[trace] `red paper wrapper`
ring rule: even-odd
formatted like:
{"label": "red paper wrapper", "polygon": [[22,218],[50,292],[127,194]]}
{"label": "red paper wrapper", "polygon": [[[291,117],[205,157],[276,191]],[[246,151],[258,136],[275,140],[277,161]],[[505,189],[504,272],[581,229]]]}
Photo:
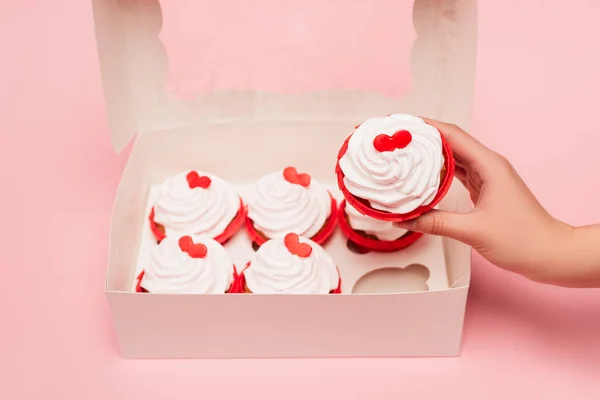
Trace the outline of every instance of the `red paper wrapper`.
{"label": "red paper wrapper", "polygon": [[[239,282],[240,277],[234,264],[234,279],[232,284],[229,289],[226,293],[242,293],[238,291],[235,290],[238,290],[237,282]],[[148,291],[141,287],[141,283],[144,276],[145,272],[143,269],[142,272],[138,275],[137,280],[136,288],[135,291],[139,293],[149,293]],[[243,286],[241,286],[242,290],[243,292]]]}
{"label": "red paper wrapper", "polygon": [[346,218],[345,209],[346,201],[344,200],[340,205],[338,212],[338,224],[342,232],[349,240],[367,250],[379,252],[391,252],[403,249],[409,246],[423,236],[423,234],[418,232],[411,232],[404,236],[394,241],[381,241],[368,238],[360,234],[353,229]]}
{"label": "red paper wrapper", "polygon": [[244,289],[244,282],[241,273],[238,273],[237,269],[234,265],[234,280],[228,292],[226,293],[243,293]]}
{"label": "red paper wrapper", "polygon": [[[240,288],[240,291],[235,293],[244,293],[244,289],[246,282],[244,274],[245,270],[249,268],[251,263],[249,261],[246,266],[239,275],[238,284],[238,288]],[[337,288],[330,292],[330,294],[341,294],[341,275],[338,280],[338,284]],[[339,274],[339,268],[338,270],[338,276]]]}
{"label": "red paper wrapper", "polygon": [[141,293],[148,292],[146,291],[141,286],[141,282],[144,276],[145,271],[143,269],[139,275],[138,274],[136,288],[135,292]]}
{"label": "red paper wrapper", "polygon": [[[335,229],[337,218],[336,219],[337,209],[337,203],[334,197],[330,193],[331,203],[331,212],[330,216],[325,225],[318,234],[310,239],[316,243],[322,245],[330,238],[333,233]],[[246,223],[245,223],[248,234],[251,240],[259,246],[263,244],[268,240],[262,237],[254,227],[252,220],[246,215]]]}
{"label": "red paper wrapper", "polygon": [[337,156],[336,170],[338,185],[346,200],[360,212],[373,218],[385,221],[400,222],[413,219],[434,208],[442,200],[449,190],[453,180],[455,167],[455,162],[452,153],[452,149],[442,134],[441,136],[442,144],[442,150],[444,158],[444,165],[446,169],[446,174],[440,186],[436,195],[431,203],[425,206],[421,206],[407,214],[397,214],[374,209],[370,206],[367,200],[357,198],[348,191],[344,183],[344,174],[339,165],[339,161],[347,150],[349,140],[352,135],[350,135],[343,144]]}
{"label": "red paper wrapper", "polygon": [[[217,236],[212,238],[221,244],[225,244],[241,227],[246,219],[247,213],[247,208],[244,204],[242,199],[240,197],[240,207],[238,212],[234,218],[231,222],[227,227],[224,232]],[[159,230],[158,225],[154,220],[154,209],[153,207],[149,216],[150,226],[152,232],[159,243],[166,237],[163,233]]]}

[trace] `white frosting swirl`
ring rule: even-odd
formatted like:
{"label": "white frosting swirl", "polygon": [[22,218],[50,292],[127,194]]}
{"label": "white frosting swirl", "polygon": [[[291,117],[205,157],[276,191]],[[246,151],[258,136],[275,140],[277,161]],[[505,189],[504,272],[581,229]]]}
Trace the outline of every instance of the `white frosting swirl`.
{"label": "white frosting swirl", "polygon": [[[421,206],[430,204],[436,196],[440,182],[440,175],[444,160],[440,133],[437,129],[427,124],[420,118],[411,115],[396,114],[385,117],[369,119],[358,127],[349,140],[347,151],[339,161],[339,166],[344,174],[344,183],[348,191],[355,196],[369,201],[372,208],[393,213],[406,214]],[[380,134],[392,135],[401,130],[408,130],[412,136],[412,140],[405,148],[392,151],[380,152],[375,149],[373,141]]]}
{"label": "white frosting swirl", "polygon": [[223,294],[229,289],[233,282],[234,276],[234,268],[233,263],[224,247],[214,240],[207,237],[192,236],[193,243],[203,243],[207,249],[207,255],[203,258],[193,258],[187,253],[182,251],[179,245],[179,235],[167,236],[152,252],[150,264],[145,267],[141,285],[145,289],[151,293],[203,294]]}
{"label": "white frosting swirl", "polygon": [[208,189],[200,188],[191,189],[187,180],[187,176],[190,171],[185,171],[165,180],[160,187],[154,207],[154,221],[159,224],[165,226],[165,236],[173,235],[190,234],[205,235],[213,238],[223,233],[239,211],[240,205],[240,199],[232,187],[224,180],[214,175],[198,171],[199,176],[207,176],[212,180]]}
{"label": "white frosting swirl", "polygon": [[322,247],[309,239],[299,237],[300,243],[308,243],[313,248],[309,257],[303,258],[290,253],[284,242],[284,238],[279,238],[268,241],[259,248],[249,266],[244,273],[246,284],[251,292],[261,294],[326,294],[337,288],[339,283],[339,275],[335,263]]}
{"label": "white frosting swirl", "polygon": [[362,214],[347,202],[345,208],[345,213],[348,218],[348,222],[352,229],[358,231],[362,231],[367,234],[375,236],[379,241],[393,241],[399,239],[408,232],[407,230],[393,226],[393,222],[379,220]]}
{"label": "white frosting swirl", "polygon": [[315,179],[311,179],[310,185],[306,187],[288,182],[283,175],[283,171],[278,171],[260,178],[247,198],[248,208],[248,216],[253,222],[255,229],[263,233],[268,238],[280,238],[289,233],[295,233],[301,236],[312,238],[319,232],[331,215],[331,198],[326,188]]}

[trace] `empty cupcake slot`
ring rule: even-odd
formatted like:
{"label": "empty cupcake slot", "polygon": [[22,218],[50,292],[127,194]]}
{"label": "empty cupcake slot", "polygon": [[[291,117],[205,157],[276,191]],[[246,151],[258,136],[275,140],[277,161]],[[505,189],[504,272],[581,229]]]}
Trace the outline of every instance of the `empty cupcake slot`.
{"label": "empty cupcake slot", "polygon": [[427,282],[430,276],[430,272],[428,268],[420,264],[413,264],[403,268],[397,267],[386,267],[374,270],[364,275],[357,281],[352,290],[352,294],[365,293],[394,293],[424,291],[430,291]]}

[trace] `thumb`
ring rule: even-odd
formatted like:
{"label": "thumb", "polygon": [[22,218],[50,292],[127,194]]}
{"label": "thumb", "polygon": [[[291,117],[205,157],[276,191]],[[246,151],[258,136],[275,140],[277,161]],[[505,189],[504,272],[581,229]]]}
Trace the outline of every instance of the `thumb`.
{"label": "thumb", "polygon": [[462,214],[439,210],[432,210],[416,218],[407,221],[394,223],[394,226],[404,229],[438,236],[444,236],[464,242],[469,242],[475,233],[472,219],[470,214]]}

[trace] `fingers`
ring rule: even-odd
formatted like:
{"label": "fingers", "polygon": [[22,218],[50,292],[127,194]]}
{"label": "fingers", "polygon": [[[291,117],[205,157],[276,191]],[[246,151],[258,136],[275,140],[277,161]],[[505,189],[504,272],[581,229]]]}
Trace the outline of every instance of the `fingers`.
{"label": "fingers", "polygon": [[399,223],[394,223],[395,226],[405,229],[432,235],[449,237],[466,243],[472,243],[476,235],[476,226],[473,221],[472,214],[462,214],[438,210],[432,210],[415,219]]}
{"label": "fingers", "polygon": [[422,118],[426,123],[434,127],[440,131],[448,142],[452,149],[457,162],[468,165],[479,162],[482,163],[491,152],[488,148],[474,138],[456,125],[446,123],[426,118]]}

